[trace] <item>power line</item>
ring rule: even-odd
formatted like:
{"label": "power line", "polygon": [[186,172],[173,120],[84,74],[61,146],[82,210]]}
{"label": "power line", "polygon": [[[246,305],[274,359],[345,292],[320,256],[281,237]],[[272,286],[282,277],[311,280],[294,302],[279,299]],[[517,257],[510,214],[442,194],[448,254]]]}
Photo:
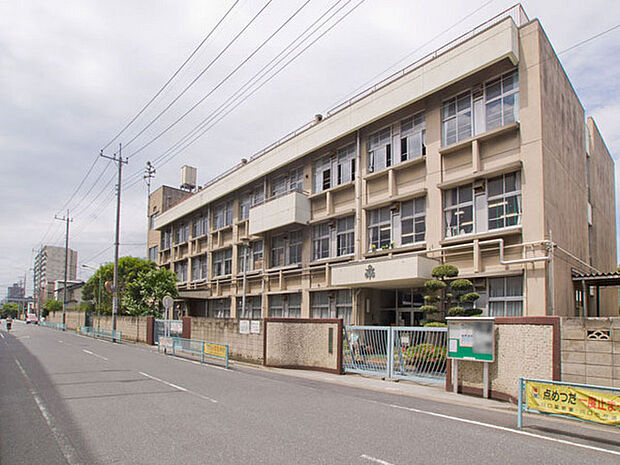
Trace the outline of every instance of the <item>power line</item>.
{"label": "power line", "polygon": [[174,79],[195,55],[205,43],[209,39],[239,2],[239,0],[236,0],[232,5],[203,39],[180,66],[166,82],[144,106],[139,111],[103,148],[104,151],[107,148],[122,135],[153,102],[166,88]]}
{"label": "power line", "polygon": [[173,99],[163,110],[132,138],[125,144],[125,148],[132,143],[152,125],[186,93],[212,66],[236,41],[254,22],[264,11],[273,0],[268,0],[267,2],[259,11],[227,45],[220,52],[190,83],[184,88],[182,92]]}

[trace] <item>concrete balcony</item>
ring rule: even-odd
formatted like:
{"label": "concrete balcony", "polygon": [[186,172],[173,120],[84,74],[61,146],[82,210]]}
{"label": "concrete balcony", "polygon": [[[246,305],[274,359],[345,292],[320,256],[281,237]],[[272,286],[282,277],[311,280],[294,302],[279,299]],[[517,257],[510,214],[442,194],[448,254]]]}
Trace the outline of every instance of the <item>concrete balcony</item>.
{"label": "concrete balcony", "polygon": [[427,279],[431,279],[432,269],[440,263],[434,260],[415,254],[400,254],[385,257],[373,258],[341,264],[333,265],[331,271],[331,285],[336,286],[368,287],[381,288],[406,287],[421,287]]}
{"label": "concrete balcony", "polygon": [[263,233],[267,231],[293,224],[307,224],[311,217],[311,202],[307,195],[297,191],[293,191],[278,197],[273,198],[262,204],[254,207],[249,210],[249,235],[254,235]]}

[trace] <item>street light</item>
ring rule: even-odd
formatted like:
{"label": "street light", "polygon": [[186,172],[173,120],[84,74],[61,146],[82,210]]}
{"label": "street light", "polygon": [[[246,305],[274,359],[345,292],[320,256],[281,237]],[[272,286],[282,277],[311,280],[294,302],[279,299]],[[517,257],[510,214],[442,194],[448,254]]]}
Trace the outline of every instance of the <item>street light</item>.
{"label": "street light", "polygon": [[[99,332],[100,326],[100,314],[101,300],[102,284],[101,279],[102,273],[99,273],[99,287],[98,291],[97,318],[97,329]],[[93,267],[86,264],[82,264],[82,267],[85,268],[93,270],[96,272],[98,271],[98,268]]]}

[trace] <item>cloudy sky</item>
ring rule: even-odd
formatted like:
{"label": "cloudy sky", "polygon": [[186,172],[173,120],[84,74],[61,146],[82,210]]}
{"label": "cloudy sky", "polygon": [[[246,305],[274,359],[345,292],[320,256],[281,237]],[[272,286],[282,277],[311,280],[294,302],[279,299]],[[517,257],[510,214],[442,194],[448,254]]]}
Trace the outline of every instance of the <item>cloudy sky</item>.
{"label": "cloudy sky", "polygon": [[[97,155],[103,147],[110,156],[123,144],[123,155],[131,158],[124,168],[121,255],[145,256],[146,243],[146,186],[141,176],[147,160],[153,160],[158,171],[152,186],[179,185],[181,165],[196,166],[201,184],[353,94],[465,32],[512,5],[511,1],[493,0],[418,2],[410,0],[251,0],[135,0],[129,1],[60,0],[54,1],[0,0],[0,172],[2,183],[0,210],[0,298],[5,296],[7,287],[27,274],[28,290],[32,289],[32,252],[43,244],[64,245],[64,224],[53,217],[71,212],[70,246],[79,252],[79,262],[94,266],[113,259],[115,167]],[[614,158],[620,154],[620,27],[559,56],[588,114],[596,119]],[[558,53],[620,24],[620,1],[547,0],[522,2],[530,18],[539,18]],[[307,29],[306,35],[290,46],[300,45],[254,86],[247,86],[247,95],[263,82],[267,82],[228,112],[227,100]],[[176,77],[120,137],[114,138],[161,88],[230,8],[230,13]],[[182,138],[205,120],[204,134],[186,148]],[[333,25],[331,29],[272,78],[268,78]],[[83,268],[79,277],[86,279],[90,273]],[[227,78],[251,54],[251,58]],[[254,51],[273,35],[253,56]]]}

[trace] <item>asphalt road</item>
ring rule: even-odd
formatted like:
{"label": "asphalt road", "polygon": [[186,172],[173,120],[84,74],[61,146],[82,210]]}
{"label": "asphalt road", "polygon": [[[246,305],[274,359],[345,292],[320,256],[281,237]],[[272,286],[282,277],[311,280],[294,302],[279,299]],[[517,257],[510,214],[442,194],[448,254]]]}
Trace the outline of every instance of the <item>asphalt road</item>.
{"label": "asphalt road", "polygon": [[521,432],[516,430],[514,413],[378,392],[245,367],[234,367],[230,370],[195,363],[160,354],[144,346],[114,344],[44,328],[16,323],[12,332],[0,331],[0,464],[301,464],[566,464],[620,464],[620,437],[618,430],[538,417],[527,418],[528,427]]}

